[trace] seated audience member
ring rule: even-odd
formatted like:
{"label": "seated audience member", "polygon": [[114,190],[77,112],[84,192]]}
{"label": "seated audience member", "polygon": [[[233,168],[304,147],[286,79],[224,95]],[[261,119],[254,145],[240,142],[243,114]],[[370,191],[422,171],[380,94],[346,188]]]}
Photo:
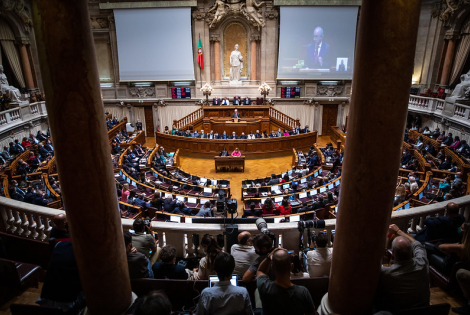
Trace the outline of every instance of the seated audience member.
{"label": "seated audience member", "polygon": [[147,206],[147,204],[144,199],[144,196],[143,195],[139,195],[138,197],[134,199],[134,203],[133,204],[140,207],[145,210]]}
{"label": "seated audience member", "polygon": [[254,135],[252,131],[251,130],[247,137],[247,139],[255,139],[255,133]]}
{"label": "seated audience member", "polygon": [[305,202],[303,202],[301,207],[297,209],[297,213],[306,212],[314,210],[311,206],[307,205],[307,203]]}
{"label": "seated audience member", "polygon": [[225,147],[224,147],[220,154],[219,155],[219,156],[224,157],[225,156],[229,156],[229,155]]}
{"label": "seated audience member", "polygon": [[210,201],[206,201],[204,205],[201,207],[199,211],[196,215],[198,217],[213,217],[213,215],[212,206]]}
{"label": "seated audience member", "polygon": [[239,138],[236,134],[235,132],[236,131],[232,132],[232,134],[229,139],[239,139]]}
{"label": "seated audience member", "polygon": [[[315,314],[315,307],[311,296],[309,292],[305,287],[296,285],[291,282],[290,277],[293,266],[291,260],[291,256],[286,249],[280,248],[276,248],[272,253],[261,262],[257,271],[257,284],[263,309],[263,314]],[[270,269],[273,269],[275,276],[275,281],[269,279],[267,275]]]}
{"label": "seated audience member", "polygon": [[411,158],[411,155],[410,150],[406,149],[406,151],[404,155],[402,156],[401,161],[401,165],[404,166],[402,165],[406,165],[410,162]]}
{"label": "seated audience member", "polygon": [[392,243],[392,248],[394,260],[390,267],[382,267],[376,296],[375,307],[377,311],[388,311],[393,313],[407,309],[428,306],[430,302],[429,277],[429,265],[424,246],[410,235],[402,231],[393,223],[389,228],[388,234],[395,236]]}
{"label": "seated audience member", "polygon": [[10,153],[9,151],[9,147],[5,146],[4,147],[4,151],[2,151],[1,155],[5,161],[6,161],[14,159]]}
{"label": "seated audience member", "polygon": [[234,148],[236,149],[232,152],[231,156],[236,157],[240,157],[241,155],[241,153],[238,148]]}
{"label": "seated audience member", "polygon": [[415,178],[413,177],[411,177],[409,178],[410,184],[411,193],[413,194],[419,190],[419,188],[418,183],[417,183]]}
{"label": "seated audience member", "polygon": [[16,155],[22,152],[21,151],[16,145],[15,147],[15,145],[12,141],[11,143],[10,141],[8,150],[11,155]]}
{"label": "seated audience member", "polygon": [[241,137],[240,135],[239,139],[245,140],[249,138],[244,134],[246,133],[242,132]]}
{"label": "seated audience member", "polygon": [[26,137],[23,137],[21,145],[26,148],[27,147],[33,146],[32,145]]}
{"label": "seated audience member", "polygon": [[292,265],[293,265],[290,276],[291,279],[307,278],[311,278],[308,272],[305,272],[302,263],[298,254],[293,253],[289,255],[291,255]]}
{"label": "seated audience member", "polygon": [[244,213],[242,217],[244,218],[248,216],[255,216],[259,217],[262,214],[260,210],[255,209],[256,205],[254,202],[251,202],[250,205],[250,210],[245,210]]}
{"label": "seated audience member", "polygon": [[229,139],[229,136],[227,135],[225,129],[222,134],[222,135],[219,136],[219,139],[224,139],[222,140]]}
{"label": "seated audience member", "polygon": [[395,206],[405,201],[406,199],[406,193],[405,189],[403,185],[399,185],[396,189],[395,197],[394,202],[394,204]]}
{"label": "seated audience member", "polygon": [[65,214],[61,213],[54,216],[53,220],[54,224],[50,232],[50,238],[54,238],[56,243],[62,240],[69,240],[70,238],[70,234],[69,234],[67,222]]}
{"label": "seated audience member", "polygon": [[446,136],[442,143],[447,146],[453,145],[452,144],[454,141],[452,134],[453,133],[448,133],[447,138]]}
{"label": "seated audience member", "polygon": [[31,186],[27,188],[26,195],[24,197],[24,202],[30,203],[32,204],[34,199],[36,195],[36,193],[34,189],[35,188]]}
{"label": "seated audience member", "polygon": [[186,131],[184,135],[186,137],[192,137],[192,135],[189,129],[187,130]]}
{"label": "seated audience member", "polygon": [[143,254],[150,260],[152,264],[156,261],[160,253],[161,249],[162,248],[158,248],[157,243],[154,237],[152,236],[151,231],[148,231],[148,234],[145,234],[145,225],[144,221],[140,218],[134,220],[133,225],[133,229],[135,233],[132,235],[132,239],[133,247],[135,247],[137,251]]}
{"label": "seated audience member", "polygon": [[269,136],[271,138],[277,137],[277,136],[274,130],[272,130]]}
{"label": "seated audience member", "polygon": [[264,203],[262,207],[262,214],[265,215],[269,214],[273,214],[274,206],[274,204],[271,198],[267,198]]}
{"label": "seated audience member", "polygon": [[450,146],[449,147],[450,149],[455,150],[459,148],[460,146],[460,142],[461,144],[459,136],[456,136],[454,139],[454,140]]}
{"label": "seated audience member", "polygon": [[255,137],[257,139],[261,138],[264,136],[258,131],[260,130],[256,130]]}
{"label": "seated audience member", "polygon": [[148,204],[147,202],[147,207],[151,207],[155,208],[159,211],[161,211],[163,206],[163,201],[160,196],[161,196],[159,191],[155,191],[154,195],[153,195],[152,199]]}
{"label": "seated audience member", "polygon": [[138,298],[133,306],[134,308],[133,315],[156,315],[154,314],[163,315],[172,315],[172,307],[170,302],[167,296],[160,292],[154,291],[149,293],[149,294],[142,298]]}
{"label": "seated audience member", "polygon": [[176,214],[187,215],[192,215],[192,209],[185,206],[184,202],[182,201],[176,201],[176,205],[172,213]]}
{"label": "seated audience member", "polygon": [[288,215],[292,214],[292,209],[287,199],[283,199],[281,205],[280,204],[277,208],[276,206],[276,211],[279,212],[280,215]]}
{"label": "seated audience member", "polygon": [[280,183],[279,180],[275,174],[272,174],[271,176],[271,180],[265,185],[271,186],[269,185],[276,185]]}
{"label": "seated audience member", "polygon": [[244,314],[249,315],[253,314],[250,298],[246,288],[232,285],[230,281],[235,265],[234,259],[229,253],[221,252],[217,254],[214,263],[214,269],[216,272],[220,282],[215,283],[214,287],[206,288],[202,291],[197,308],[196,315],[213,314],[235,314],[239,315]]}
{"label": "seated audience member", "polygon": [[449,170],[452,166],[452,158],[450,156],[446,156],[445,159],[438,167],[439,170]]}
{"label": "seated audience member", "polygon": [[277,138],[278,137],[282,137],[283,135],[283,134],[280,128],[279,127],[277,132],[276,133]]}
{"label": "seated audience member", "polygon": [[304,261],[307,271],[311,277],[321,277],[330,275],[330,271],[331,263],[333,252],[333,248],[327,246],[328,242],[328,238],[326,232],[320,232],[315,238],[311,240],[310,249],[307,253],[306,257]]}
{"label": "seated audience member", "polygon": [[446,211],[445,216],[434,217],[429,217],[425,219],[423,228],[415,237],[416,241],[422,242],[434,240],[439,239],[459,239],[458,229],[466,219],[459,213],[459,207],[455,202],[450,202],[445,206]]}
{"label": "seated audience member", "polygon": [[149,277],[149,262],[145,255],[137,251],[132,251],[132,235],[127,231],[123,231],[126,249],[128,265],[130,279],[147,278]]}
{"label": "seated audience member", "polygon": [[216,274],[214,268],[214,264],[215,258],[218,253],[222,251],[217,242],[217,240],[208,234],[203,236],[200,244],[202,248],[207,255],[201,259],[199,263],[199,268],[195,269],[194,272],[195,279],[200,280],[208,280],[209,276]]}
{"label": "seated audience member", "polygon": [[455,176],[457,177],[453,180],[453,181],[451,185],[451,189],[455,189],[459,191],[463,186],[463,182],[461,178],[462,177],[462,173],[461,172],[457,172]]}
{"label": "seated audience member", "polygon": [[33,134],[31,133],[28,139],[31,144],[34,145],[39,143],[39,142]]}
{"label": "seated audience member", "polygon": [[15,146],[20,153],[25,151],[26,150],[25,147],[20,144],[18,139],[15,139]]}
{"label": "seated audience member", "polygon": [[303,131],[300,133],[306,133],[310,132],[309,126],[307,124],[304,129],[300,130]]}
{"label": "seated audience member", "polygon": [[238,244],[233,244],[231,250],[231,254],[235,261],[235,268],[233,273],[237,275],[241,279],[245,273],[258,256],[255,252],[255,250],[251,243],[251,234],[246,231],[242,231],[238,236]]}
{"label": "seated audience member", "polygon": [[439,188],[444,194],[449,193],[450,189],[451,191],[450,180],[446,177],[443,181],[439,183]]}
{"label": "seated audience member", "polygon": [[420,150],[424,147],[424,140],[422,136],[419,136],[415,144],[413,145],[415,149]]}
{"label": "seated audience member", "polygon": [[152,268],[155,279],[179,279],[184,280],[188,279],[188,275],[185,269],[182,265],[176,264],[176,249],[170,245],[165,245],[161,250],[160,258],[162,262],[157,262],[153,264]]}
{"label": "seated audience member", "polygon": [[172,196],[169,196],[164,199],[163,208],[163,210],[164,212],[173,213],[175,209],[176,205],[176,200],[173,200]]}
{"label": "seated audience member", "polygon": [[54,248],[48,265],[46,274],[40,297],[36,303],[42,306],[47,306],[60,308],[64,312],[70,312],[70,314],[76,314],[85,307],[85,302],[77,265],[71,241],[61,241],[56,244]]}
{"label": "seated audience member", "polygon": [[[252,239],[252,243],[254,247],[255,252],[258,256],[249,267],[243,276],[242,281],[246,283],[250,282],[253,280],[257,273],[258,268],[261,262],[270,254],[273,249],[273,243],[271,239],[268,235],[261,233],[255,235]],[[274,279],[274,273],[269,274],[271,279]]]}
{"label": "seated audience member", "polygon": [[288,133],[287,129],[285,129],[282,135],[283,136],[290,136],[289,131]]}
{"label": "seated audience member", "polygon": [[200,134],[196,131],[198,130],[194,130],[193,134],[192,132],[192,137],[195,138],[199,138]]}
{"label": "seated audience member", "polygon": [[43,141],[47,139],[47,136],[43,134],[41,130],[38,130],[36,137],[38,139],[36,140]]}

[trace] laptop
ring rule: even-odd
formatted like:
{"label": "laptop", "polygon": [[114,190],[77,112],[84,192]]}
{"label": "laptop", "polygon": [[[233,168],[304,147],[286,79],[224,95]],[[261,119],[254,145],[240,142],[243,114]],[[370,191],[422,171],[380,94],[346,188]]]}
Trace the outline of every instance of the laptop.
{"label": "laptop", "polygon": [[281,191],[279,189],[279,185],[276,185],[271,187],[271,192],[274,192],[276,194],[281,194]]}
{"label": "laptop", "polygon": [[283,197],[277,197],[274,199],[275,203],[281,203],[283,199]]}
{"label": "laptop", "polygon": [[283,187],[283,189],[288,189],[290,185],[289,184],[285,184],[281,187]]}
{"label": "laptop", "polygon": [[183,196],[176,196],[176,200],[184,202],[185,201],[185,197]]}
{"label": "laptop", "polygon": [[206,188],[205,186],[204,191],[204,193],[202,193],[206,196],[212,196],[212,188]]}
{"label": "laptop", "polygon": [[[212,287],[218,282],[219,282],[219,280],[218,276],[214,275],[210,275],[209,278],[209,286]],[[237,283],[238,279],[237,275],[232,275],[230,281],[233,286],[237,286]]]}
{"label": "laptop", "polygon": [[188,197],[187,202],[187,206],[192,208],[195,207],[196,207],[197,203],[197,199],[192,197]]}

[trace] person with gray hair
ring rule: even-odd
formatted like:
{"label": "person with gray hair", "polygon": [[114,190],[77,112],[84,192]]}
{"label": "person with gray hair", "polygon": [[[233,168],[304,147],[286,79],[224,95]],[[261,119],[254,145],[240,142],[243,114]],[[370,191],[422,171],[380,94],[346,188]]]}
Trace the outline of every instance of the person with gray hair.
{"label": "person with gray hair", "polygon": [[393,313],[407,309],[428,306],[430,302],[429,275],[429,263],[424,245],[417,241],[410,235],[400,230],[397,225],[393,224],[389,226],[388,233],[392,239],[392,248],[394,260],[390,267],[382,267],[375,303],[375,307],[377,311],[385,310]]}

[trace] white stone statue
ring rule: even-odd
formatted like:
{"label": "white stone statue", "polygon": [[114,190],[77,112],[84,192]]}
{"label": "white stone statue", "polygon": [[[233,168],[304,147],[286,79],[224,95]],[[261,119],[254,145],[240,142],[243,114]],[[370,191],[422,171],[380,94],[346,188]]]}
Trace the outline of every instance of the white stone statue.
{"label": "white stone statue", "polygon": [[465,94],[466,89],[470,87],[470,71],[465,74],[461,75],[461,83],[458,84],[453,91],[450,97],[451,98],[453,98],[457,100],[461,100],[468,99]]}
{"label": "white stone statue", "polygon": [[243,58],[240,51],[237,51],[239,47],[237,43],[235,46],[235,50],[231,52],[230,59],[230,63],[231,67],[230,72],[230,81],[232,82],[236,82],[240,81],[240,78],[243,67]]}
{"label": "white stone statue", "polygon": [[2,65],[0,65],[0,90],[2,94],[6,94],[13,102],[18,101],[20,101],[21,94],[19,90],[18,89],[14,87],[9,85],[6,75],[4,73],[4,69]]}

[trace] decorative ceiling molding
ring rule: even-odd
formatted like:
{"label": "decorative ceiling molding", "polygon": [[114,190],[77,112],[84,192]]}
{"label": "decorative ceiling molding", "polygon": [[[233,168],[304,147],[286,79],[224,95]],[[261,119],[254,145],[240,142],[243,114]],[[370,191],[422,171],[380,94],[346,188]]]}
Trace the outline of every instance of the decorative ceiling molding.
{"label": "decorative ceiling molding", "polygon": [[362,0],[274,0],[274,5],[277,6],[293,6],[314,5],[318,5],[339,6],[361,6],[362,4]]}
{"label": "decorative ceiling molding", "polygon": [[109,2],[99,4],[100,9],[106,10],[109,9],[119,9],[142,8],[150,8],[173,7],[197,7],[197,0],[184,0],[180,1],[154,1],[142,2],[144,1],[138,2],[115,2],[107,3]]}

